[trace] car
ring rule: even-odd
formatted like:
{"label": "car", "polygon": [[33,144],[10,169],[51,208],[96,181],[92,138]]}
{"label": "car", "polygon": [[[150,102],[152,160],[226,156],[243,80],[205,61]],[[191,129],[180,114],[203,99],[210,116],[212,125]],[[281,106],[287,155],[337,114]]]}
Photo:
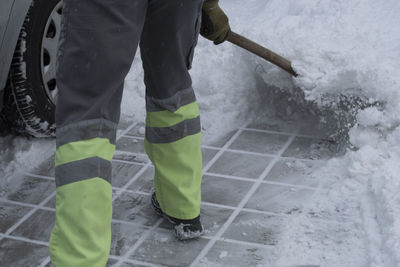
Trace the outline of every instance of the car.
{"label": "car", "polygon": [[58,92],[56,81],[56,63],[58,42],[61,30],[62,0],[1,0],[0,5],[0,106],[2,121],[13,131],[34,136],[55,136],[55,110]]}

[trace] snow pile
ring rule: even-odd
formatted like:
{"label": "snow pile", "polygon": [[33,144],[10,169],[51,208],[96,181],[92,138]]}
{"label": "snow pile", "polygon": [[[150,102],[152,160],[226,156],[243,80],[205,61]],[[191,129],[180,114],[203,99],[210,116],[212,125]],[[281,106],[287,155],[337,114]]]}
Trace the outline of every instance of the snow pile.
{"label": "snow pile", "polygon": [[[306,221],[306,217],[295,221],[287,233],[289,237],[282,250],[282,263],[309,263],[321,256],[328,255],[332,258],[318,258],[326,266],[366,266],[400,266],[400,221],[398,215],[400,211],[400,163],[400,70],[400,2],[395,0],[378,1],[366,0],[339,0],[335,1],[311,0],[248,0],[245,9],[241,2],[231,0],[222,3],[230,15],[233,27],[237,31],[267,46],[273,50],[291,59],[294,67],[301,76],[294,81],[285,73],[259,59],[253,58],[253,64],[248,64],[249,70],[260,63],[265,71],[262,75],[267,88],[278,88],[284,94],[293,95],[295,100],[305,107],[331,110],[340,121],[340,114],[345,114],[355,119],[338,123],[339,127],[352,127],[349,131],[349,139],[354,148],[341,158],[333,160],[317,174],[331,182],[325,185],[328,189],[317,192],[314,203],[310,203],[310,213],[322,216],[330,215],[337,220],[341,216],[360,217],[361,228],[355,226],[353,230],[362,229],[367,232],[365,243],[359,242],[362,235],[347,244],[344,239],[342,246],[352,252],[345,257],[346,250],[325,254],[317,247],[332,248],[329,236],[325,243],[319,238],[317,244],[305,234],[299,237],[308,227],[316,232],[319,228]],[[232,88],[237,79],[233,75],[226,86]],[[367,257],[367,263],[360,259],[364,252]],[[300,95],[296,87],[303,89]],[[354,261],[347,261],[354,255]],[[306,103],[304,99],[315,104]],[[366,249],[363,244],[369,244]]]}
{"label": "snow pile", "polygon": [[[217,135],[240,126],[248,120],[274,111],[266,106],[265,89],[260,86],[258,79],[264,78],[264,86],[281,90],[294,96],[297,87],[303,89],[306,99],[325,106],[340,105],[339,101],[347,97],[360,98],[364,105],[377,102],[385,104],[386,118],[384,124],[390,126],[397,125],[399,120],[394,116],[387,117],[387,114],[396,114],[397,104],[400,97],[397,88],[399,81],[398,69],[400,54],[400,27],[396,27],[400,21],[397,13],[400,8],[400,2],[394,0],[386,1],[358,0],[344,1],[289,0],[285,1],[271,0],[248,0],[244,9],[241,0],[221,1],[221,5],[229,15],[233,30],[250,38],[291,59],[294,67],[301,77],[293,81],[289,75],[268,63],[228,43],[217,46],[200,37],[192,70],[193,84],[199,100],[206,142]],[[133,117],[137,121],[144,121],[145,116],[143,75],[142,64],[138,53],[127,79],[122,111],[125,116]]]}

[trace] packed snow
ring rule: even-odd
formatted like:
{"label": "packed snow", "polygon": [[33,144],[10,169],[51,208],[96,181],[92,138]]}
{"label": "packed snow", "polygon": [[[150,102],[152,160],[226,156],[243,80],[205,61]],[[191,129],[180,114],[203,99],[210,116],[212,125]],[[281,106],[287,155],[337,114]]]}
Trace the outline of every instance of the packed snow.
{"label": "packed snow", "polygon": [[[228,43],[216,46],[200,37],[191,73],[201,112],[205,144],[211,144],[219,137],[252,121],[264,122],[276,117],[292,120],[309,116],[317,117],[323,127],[331,129],[331,137],[347,145],[347,152],[342,156],[332,159],[324,166],[313,170],[312,176],[323,177],[324,183],[315,194],[312,202],[307,203],[297,215],[282,228],[278,252],[273,261],[279,266],[310,264],[325,266],[400,266],[400,150],[400,15],[400,0],[337,0],[333,1],[315,0],[248,0],[244,3],[238,0],[221,0],[221,5],[229,16],[234,31],[254,40],[291,60],[295,69],[300,75],[297,79],[259,58]],[[35,166],[55,148],[52,141],[27,141],[21,138],[2,137],[1,144],[1,175],[8,183],[15,172]],[[122,117],[144,122],[145,108],[142,64],[138,53],[127,78],[122,107]],[[310,219],[310,215],[320,218],[319,224]],[[224,250],[218,257],[230,257]],[[202,259],[203,266],[208,266],[207,259]],[[332,220],[341,223],[331,225]]]}
{"label": "packed snow", "polygon": [[[353,148],[342,157],[330,161],[329,165],[317,171],[319,176],[329,178],[328,191],[321,190],[317,194],[316,201],[310,204],[307,208],[315,213],[343,211],[339,213],[352,212],[347,216],[357,216],[358,211],[362,216],[361,224],[367,235],[355,236],[336,246],[321,238],[316,240],[308,240],[307,229],[320,229],[301,217],[286,228],[287,242],[283,244],[281,258],[278,263],[294,264],[314,262],[323,266],[400,266],[400,221],[398,215],[400,211],[400,179],[399,175],[400,143],[399,113],[400,109],[400,19],[400,1],[347,0],[329,1],[303,0],[271,1],[255,0],[246,2],[246,9],[237,1],[222,2],[232,17],[233,29],[250,37],[291,59],[294,67],[301,77],[289,82],[287,74],[270,65],[255,58],[249,66],[262,65],[266,73],[261,75],[268,87],[277,87],[283,91],[296,92],[296,88],[300,88],[304,94],[304,98],[315,103],[311,108],[318,110],[332,110],[331,114],[339,120],[337,132],[348,132],[349,140]],[[229,78],[235,82],[237,78],[234,74]],[[343,99],[350,100],[343,104]],[[368,252],[363,252],[366,245]],[[232,90],[231,86],[224,91]],[[322,122],[328,119],[321,117]],[[303,101],[297,97],[296,101]]]}
{"label": "packed snow", "polygon": [[16,190],[20,186],[22,174],[36,167],[45,160],[55,151],[55,143],[53,140],[45,139],[29,139],[22,137],[16,137],[9,135],[4,137],[0,137],[0,198],[7,192]]}

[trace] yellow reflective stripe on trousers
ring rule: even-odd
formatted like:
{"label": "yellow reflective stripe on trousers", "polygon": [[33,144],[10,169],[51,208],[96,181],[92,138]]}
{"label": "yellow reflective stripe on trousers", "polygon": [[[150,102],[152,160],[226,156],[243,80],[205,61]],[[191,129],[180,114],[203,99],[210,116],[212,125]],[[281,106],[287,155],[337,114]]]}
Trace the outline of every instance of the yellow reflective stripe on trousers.
{"label": "yellow reflective stripe on trousers", "polygon": [[115,145],[111,144],[109,140],[105,138],[92,138],[94,139],[72,142],[58,147],[56,152],[55,159],[55,165],[57,166],[75,161],[76,161],[93,157],[98,157],[106,160],[111,161],[115,150]]}
{"label": "yellow reflective stripe on trousers", "polygon": [[194,102],[187,105],[181,107],[177,110],[175,112],[171,112],[166,110],[164,111],[150,112],[147,113],[146,122],[146,127],[170,127],[181,122],[185,120],[190,119],[196,118],[199,114],[199,110],[197,102]]}

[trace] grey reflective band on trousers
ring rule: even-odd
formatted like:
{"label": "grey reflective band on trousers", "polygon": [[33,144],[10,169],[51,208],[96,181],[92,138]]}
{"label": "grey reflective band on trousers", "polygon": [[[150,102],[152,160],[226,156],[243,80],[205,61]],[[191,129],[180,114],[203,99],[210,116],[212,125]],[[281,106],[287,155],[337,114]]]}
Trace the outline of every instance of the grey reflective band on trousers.
{"label": "grey reflective band on trousers", "polygon": [[177,141],[191,135],[193,135],[201,132],[200,116],[192,119],[189,119],[170,127],[146,127],[146,138],[149,142],[154,144],[169,143]]}
{"label": "grey reflective band on trousers", "polygon": [[147,96],[146,99],[146,106],[147,112],[154,112],[167,110],[171,112],[175,112],[177,110],[181,107],[188,104],[192,103],[196,101],[196,98],[192,87],[189,87],[189,88],[179,91],[174,95],[168,98],[162,99],[158,99],[153,97]]}
{"label": "grey reflective band on trousers", "polygon": [[111,184],[112,168],[111,162],[98,157],[93,157],[85,159],[68,163],[55,167],[56,187],[59,187],[68,184],[80,181],[97,177],[103,179],[107,181]]}
{"label": "grey reflective band on trousers", "polygon": [[111,144],[115,144],[116,138],[116,134],[117,124],[107,120],[103,119],[91,119],[93,120],[82,121],[58,128],[57,129],[57,148],[65,144],[78,141],[87,140],[95,138],[108,138]]}

